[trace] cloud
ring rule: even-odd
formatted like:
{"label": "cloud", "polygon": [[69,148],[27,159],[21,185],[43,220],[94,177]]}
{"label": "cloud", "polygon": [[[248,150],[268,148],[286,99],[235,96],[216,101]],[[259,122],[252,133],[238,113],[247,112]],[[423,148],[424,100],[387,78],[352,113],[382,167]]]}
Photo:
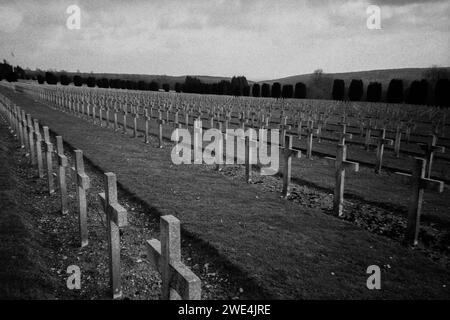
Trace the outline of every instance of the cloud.
{"label": "cloud", "polygon": [[[449,65],[450,61],[446,54],[450,48],[450,27],[449,23],[450,5],[448,1],[431,1],[426,4],[420,1],[293,0],[270,1],[266,0],[155,0],[105,1],[70,0],[50,1],[5,0],[0,8],[10,8],[7,16],[4,10],[0,10],[1,26],[0,32],[0,58],[14,51],[20,64],[33,67],[106,72],[180,74],[208,74],[223,75],[244,74],[249,77],[268,78],[308,72],[322,67],[326,72],[408,66]],[[366,9],[369,4],[381,5],[382,30],[367,30],[366,25]],[[81,30],[68,30],[65,26],[67,16],[66,7],[75,3],[81,7]]]}
{"label": "cloud", "polygon": [[22,22],[23,18],[22,13],[14,7],[9,5],[1,5],[0,3],[0,33],[2,32],[7,33],[11,33],[15,31],[19,27]]}
{"label": "cloud", "polygon": [[370,4],[382,6],[380,5],[391,6],[395,6],[395,7],[408,5],[415,4],[426,4],[433,3],[444,2],[447,0],[374,0],[370,2],[372,3]]}

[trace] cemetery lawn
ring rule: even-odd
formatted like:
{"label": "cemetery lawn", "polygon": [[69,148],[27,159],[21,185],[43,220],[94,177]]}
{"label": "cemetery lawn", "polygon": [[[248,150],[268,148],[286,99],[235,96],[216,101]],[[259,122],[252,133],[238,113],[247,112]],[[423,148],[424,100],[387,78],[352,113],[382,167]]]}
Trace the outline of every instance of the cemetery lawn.
{"label": "cemetery lawn", "polygon": [[[66,143],[83,151],[85,156],[96,166],[106,172],[115,172],[120,186],[150,206],[155,214],[172,214],[181,220],[184,236],[201,240],[212,252],[226,259],[230,269],[243,274],[249,282],[241,284],[244,291],[259,292],[258,298],[297,299],[446,299],[450,298],[450,275],[445,266],[434,262],[418,250],[412,250],[388,238],[372,234],[345,221],[326,215],[319,204],[314,209],[280,198],[279,193],[262,190],[257,184],[246,184],[241,181],[230,179],[204,166],[175,166],[170,159],[171,144],[166,144],[163,149],[156,148],[157,142],[153,138],[149,145],[142,143],[143,138],[136,139],[124,135],[50,108],[24,95],[1,87],[0,91],[56,133],[62,135]],[[366,270],[369,265],[378,265],[382,270],[382,290],[368,290],[366,286],[367,275]]]}
{"label": "cemetery lawn", "polygon": [[[70,171],[66,170],[66,181],[68,181],[69,214],[64,215],[60,214],[60,200],[57,193],[48,196],[46,179],[37,178],[37,170],[29,165],[29,157],[25,156],[25,149],[20,149],[4,123],[0,121],[0,289],[0,299],[109,299],[107,238],[97,194],[103,191],[103,174],[85,162],[85,168],[91,182],[87,198],[89,209],[89,245],[83,248],[79,247],[78,222],[75,200],[76,194]],[[122,205],[127,209],[129,226],[121,239],[122,258],[121,265],[123,299],[135,299],[153,300],[158,299],[161,290],[159,274],[146,263],[146,251],[144,239],[150,239],[158,236],[159,219],[147,219],[146,210],[141,203],[119,190],[118,195]],[[202,279],[203,286],[202,299],[217,299],[246,298],[248,293],[239,293],[241,279],[229,276],[218,258],[214,260],[203,254],[199,256],[198,242],[182,241],[184,263]],[[77,265],[81,271],[81,290],[68,290],[66,286],[67,275],[66,270],[69,265]],[[72,152],[66,152],[69,161],[72,161]],[[55,139],[51,136],[51,141],[55,144]]]}

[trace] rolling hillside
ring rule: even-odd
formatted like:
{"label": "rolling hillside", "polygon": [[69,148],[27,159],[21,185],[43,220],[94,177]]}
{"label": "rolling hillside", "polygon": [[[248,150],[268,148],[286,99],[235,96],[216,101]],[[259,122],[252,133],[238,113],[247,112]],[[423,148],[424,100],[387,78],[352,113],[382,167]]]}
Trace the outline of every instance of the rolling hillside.
{"label": "rolling hillside", "polygon": [[[395,78],[404,80],[404,88],[406,89],[413,80],[419,80],[425,78],[425,73],[431,68],[404,68],[402,69],[396,69],[374,70],[343,73],[323,73],[319,82],[317,81],[314,74],[297,75],[283,78],[264,81],[258,81],[259,84],[265,83],[272,84],[276,82],[283,84],[290,84],[294,85],[298,82],[302,82],[306,84],[307,88],[307,98],[329,99],[331,95],[332,84],[334,79],[343,79],[346,83],[346,89],[349,86],[352,79],[359,79],[363,80],[365,89],[370,82],[378,82],[382,83],[383,93],[385,93],[390,81]],[[446,67],[445,69],[450,75],[450,67]]]}

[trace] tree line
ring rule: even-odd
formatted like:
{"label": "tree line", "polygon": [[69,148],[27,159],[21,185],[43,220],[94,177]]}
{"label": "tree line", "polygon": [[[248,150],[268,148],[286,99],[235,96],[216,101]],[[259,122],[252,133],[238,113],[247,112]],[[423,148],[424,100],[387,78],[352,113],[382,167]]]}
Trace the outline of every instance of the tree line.
{"label": "tree line", "polygon": [[[303,82],[299,82],[294,85],[290,84],[281,84],[277,82],[271,84],[265,83],[257,83],[249,84],[245,76],[235,76],[228,80],[224,80],[214,83],[205,83],[195,77],[187,76],[182,84],[178,82],[172,86],[168,83],[161,84],[156,81],[130,80],[120,79],[96,78],[92,76],[83,77],[79,75],[70,76],[64,72],[42,71],[31,77],[26,71],[19,66],[14,67],[5,60],[0,65],[0,80],[4,79],[12,83],[20,79],[28,79],[37,80],[40,85],[46,83],[52,85],[59,83],[64,86],[71,84],[78,87],[85,85],[91,87],[150,91],[163,90],[167,92],[171,90],[188,93],[243,96],[291,99],[289,98],[303,99],[307,98],[307,87]],[[426,104],[431,100],[437,105],[450,107],[450,76],[445,69],[433,67],[424,76],[428,79],[414,80],[406,88],[402,79],[391,79],[384,96],[381,82],[370,82],[367,86],[364,96],[364,82],[360,79],[353,79],[347,89],[343,79],[334,79],[331,91],[331,99],[340,100],[378,102],[418,104]],[[320,81],[322,71],[316,70],[314,80]],[[313,81],[312,85],[318,84]]]}
{"label": "tree line", "polygon": [[306,98],[306,84],[299,82],[295,86],[288,84],[282,86],[280,83],[276,82],[271,85],[265,83],[261,85],[257,83],[250,85],[245,76],[235,76],[228,80],[222,80],[216,83],[205,83],[195,77],[187,76],[183,83],[176,82],[172,88],[167,82],[161,85],[156,80],[151,82],[116,79],[100,78],[96,78],[92,76],[86,77],[82,77],[78,75],[71,77],[63,73],[59,75],[49,71],[42,74],[38,74],[36,78],[39,84],[45,84],[55,85],[58,83],[65,86],[71,84],[80,87],[84,85],[88,87],[110,88],[149,91],[158,91],[160,88],[167,92],[171,90],[179,92],[202,94],[228,95],[241,96],[265,97],[280,98],[295,98],[302,99]]}
{"label": "tree line", "polygon": [[[405,88],[403,80],[399,79],[392,79],[389,83],[384,100],[383,95],[382,84],[378,82],[370,82],[367,87],[366,94],[366,101],[373,102],[379,102],[384,101],[390,103],[402,103],[423,105],[429,102],[430,98],[434,98],[434,104],[441,106],[450,106],[450,80],[447,78],[440,78],[435,81],[434,88],[427,79],[415,80],[410,83],[408,87]],[[343,79],[335,79],[333,83],[332,92],[332,99],[341,101],[345,100],[354,101],[362,101],[364,96],[364,85],[362,79],[353,79],[350,84],[347,90]]]}

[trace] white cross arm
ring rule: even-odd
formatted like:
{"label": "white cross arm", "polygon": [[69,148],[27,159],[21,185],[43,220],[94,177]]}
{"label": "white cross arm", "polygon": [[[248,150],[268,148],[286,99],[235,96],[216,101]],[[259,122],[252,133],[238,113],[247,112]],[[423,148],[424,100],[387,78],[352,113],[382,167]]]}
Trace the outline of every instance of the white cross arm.
{"label": "white cross arm", "polygon": [[[110,215],[110,219],[120,228],[125,227],[127,224],[127,213],[126,209],[121,206],[121,205],[117,203],[114,203],[109,205],[109,207],[106,207],[105,210],[107,215]],[[106,201],[105,193],[99,193],[98,195],[103,207],[105,207]]]}
{"label": "white cross arm", "polygon": [[434,149],[435,147],[435,151],[442,153],[444,153],[446,150],[444,146],[435,146]]}
{"label": "white cross arm", "polygon": [[[194,296],[190,296],[190,300],[200,300],[201,286],[201,281],[190,269],[180,262],[169,263],[170,273],[170,283],[169,287],[175,290],[183,299],[187,299],[189,297],[189,293],[194,293]],[[153,239],[146,242],[149,261],[153,268],[161,272],[161,244],[159,240]]]}
{"label": "white cross arm", "polygon": [[393,145],[394,141],[393,139],[389,139],[385,138],[381,139],[379,137],[374,137],[370,138],[370,143],[373,144],[377,145],[380,141],[381,140],[381,143],[384,144],[389,145],[389,146]]}
{"label": "white cross arm", "polygon": [[420,187],[427,190],[433,191],[438,193],[442,193],[444,189],[444,183],[441,181],[432,179],[422,178],[420,181]]}
{"label": "white cross arm", "polygon": [[419,146],[422,150],[427,151],[430,149],[432,150],[429,150],[433,152],[437,152],[444,153],[445,151],[445,147],[443,146],[431,146],[425,143],[418,143]]}
{"label": "white cross arm", "polygon": [[[437,192],[438,193],[442,193],[444,189],[444,184],[442,181],[431,179],[425,178],[421,178],[419,184],[420,182],[420,188],[428,190]],[[399,172],[395,172],[395,174],[412,179],[413,177],[411,174]]]}
{"label": "white cross arm", "polygon": [[68,166],[68,161],[66,156],[61,154],[57,154],[58,158],[58,162],[59,166],[66,167]]}
{"label": "white cross arm", "polygon": [[399,172],[395,172],[395,174],[406,178],[412,178],[412,175],[407,173]]}
{"label": "white cross arm", "polygon": [[353,138],[353,134],[349,133],[335,132],[335,136],[336,135],[340,137],[345,137],[347,139],[351,139]]}
{"label": "white cross arm", "polygon": [[90,180],[89,176],[85,173],[77,173],[77,182],[78,186],[79,186],[86,190],[90,188]]}
{"label": "white cross arm", "polygon": [[342,162],[345,168],[346,169],[351,170],[355,172],[358,172],[359,170],[359,163],[346,160]]}
{"label": "white cross arm", "polygon": [[45,152],[49,152],[52,153],[53,151],[53,144],[49,142],[45,142],[44,145]]}
{"label": "white cross arm", "polygon": [[90,187],[90,180],[89,176],[85,173],[79,173],[77,172],[75,167],[70,167],[71,170],[75,175],[77,181],[77,185],[83,188],[84,189],[89,189]]}
{"label": "white cross arm", "polygon": [[[258,147],[259,145],[258,141],[256,140],[250,140],[249,138],[249,146],[252,147]],[[244,140],[245,142],[245,137],[242,136],[237,134],[230,134],[226,133],[223,135],[228,136],[233,136],[238,138],[236,139]]]}
{"label": "white cross arm", "polygon": [[328,157],[324,157],[324,158],[328,165],[334,165],[336,160],[336,158]]}
{"label": "white cross arm", "polygon": [[[356,172],[360,171],[359,170],[359,163],[345,160],[345,161],[342,162],[344,169],[349,170]],[[324,158],[329,165],[334,165],[336,162],[336,158],[328,157],[324,157]]]}

